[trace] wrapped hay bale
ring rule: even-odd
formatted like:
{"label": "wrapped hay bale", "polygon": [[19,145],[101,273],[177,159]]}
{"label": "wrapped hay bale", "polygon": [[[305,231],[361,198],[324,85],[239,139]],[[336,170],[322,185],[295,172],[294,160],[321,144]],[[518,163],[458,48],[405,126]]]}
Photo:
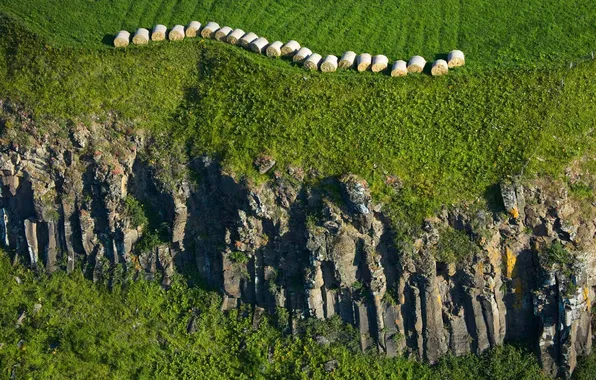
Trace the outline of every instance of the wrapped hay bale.
{"label": "wrapped hay bale", "polygon": [[372,57],[370,54],[366,53],[361,53],[357,58],[357,70],[360,72],[366,71],[370,66],[372,62]]}
{"label": "wrapped hay bale", "polygon": [[410,60],[407,67],[408,69],[408,73],[419,73],[423,71],[426,64],[426,60],[423,57],[419,56],[415,56],[410,59]]}
{"label": "wrapped hay bale", "polygon": [[255,41],[258,37],[255,33],[251,32],[249,32],[249,33],[243,36],[240,41],[240,45],[245,48],[248,49],[249,49],[250,44]]}
{"label": "wrapped hay bale", "polygon": [[227,42],[233,45],[235,45],[239,44],[241,38],[244,36],[245,32],[241,29],[235,29],[227,36],[226,41]]}
{"label": "wrapped hay bale", "polygon": [[143,45],[148,44],[149,40],[149,32],[147,29],[143,28],[138,28],[132,40],[133,44],[138,45]]}
{"label": "wrapped hay bale", "polygon": [[312,55],[312,51],[309,49],[305,47],[303,47],[298,50],[298,51],[293,57],[293,62],[301,62],[305,60],[311,55]]}
{"label": "wrapped hay bale", "polygon": [[289,56],[296,53],[301,48],[300,44],[296,41],[292,40],[288,42],[281,48],[281,55],[284,56]]}
{"label": "wrapped hay bale", "polygon": [[265,51],[264,50],[268,44],[268,40],[264,37],[260,37],[255,40],[249,45],[251,51],[261,54]]}
{"label": "wrapped hay bale", "polygon": [[304,63],[304,67],[309,70],[313,71],[318,69],[320,61],[322,60],[322,56],[319,54],[316,53],[312,54],[306,59]]}
{"label": "wrapped hay bale", "polygon": [[280,57],[281,53],[281,49],[283,45],[284,44],[280,41],[275,41],[268,46],[266,50],[266,55],[269,57],[274,57],[272,58]]}
{"label": "wrapped hay bale", "polygon": [[452,50],[448,55],[447,59],[448,67],[451,68],[459,67],[465,65],[465,57],[463,52],[459,50]]}
{"label": "wrapped hay bale", "polygon": [[215,40],[220,41],[225,41],[225,40],[229,34],[233,31],[231,27],[227,26],[225,26],[216,31],[216,32],[214,36]]}
{"label": "wrapped hay bale", "polygon": [[129,45],[130,35],[131,34],[127,31],[123,31],[125,30],[119,32],[116,36],[114,40],[114,46],[118,48],[123,47],[125,47]]}
{"label": "wrapped hay bale", "polygon": [[191,21],[187,27],[185,33],[185,34],[187,38],[193,38],[197,36],[201,27],[201,23],[197,21]]}
{"label": "wrapped hay bale", "polygon": [[406,76],[408,74],[407,63],[402,60],[398,60],[393,63],[391,71],[391,76],[394,77]]}
{"label": "wrapped hay bale", "polygon": [[447,74],[449,70],[447,61],[440,59],[438,60],[437,60],[432,64],[431,73],[434,76],[446,75]]}
{"label": "wrapped hay bale", "polygon": [[323,61],[321,65],[321,71],[324,72],[334,72],[337,70],[338,64],[338,57],[337,57],[333,55],[327,55]]}
{"label": "wrapped hay bale", "polygon": [[152,32],[151,39],[153,41],[161,41],[165,40],[166,36],[166,33],[167,29],[165,25],[159,24],[154,27],[154,28]]}
{"label": "wrapped hay bale", "polygon": [[209,22],[202,30],[200,35],[204,38],[213,38],[216,32],[221,27],[215,22]]}
{"label": "wrapped hay bale", "polygon": [[183,40],[185,35],[184,28],[182,25],[175,25],[170,31],[168,37],[170,41],[178,41]]}
{"label": "wrapped hay bale", "polygon": [[356,59],[356,53],[352,51],[346,51],[342,56],[339,62],[339,68],[342,69],[348,69],[352,67],[353,67],[355,59]]}
{"label": "wrapped hay bale", "polygon": [[382,55],[377,55],[373,58],[371,70],[376,73],[380,72],[386,69],[388,65],[388,59],[386,56]]}

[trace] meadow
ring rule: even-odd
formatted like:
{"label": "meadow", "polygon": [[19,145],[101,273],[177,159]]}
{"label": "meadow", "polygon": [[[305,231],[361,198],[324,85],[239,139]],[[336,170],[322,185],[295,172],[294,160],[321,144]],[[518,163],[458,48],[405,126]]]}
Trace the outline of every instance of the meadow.
{"label": "meadow", "polygon": [[53,44],[95,48],[109,48],[114,34],[121,29],[133,31],[140,27],[150,28],[159,22],[169,26],[185,24],[194,19],[203,23],[214,21],[266,36],[270,41],[295,39],[323,54],[339,54],[347,50],[387,55],[392,59],[406,59],[414,55],[422,55],[431,60],[455,48],[463,50],[469,57],[468,72],[497,67],[532,67],[567,62],[595,51],[596,15],[592,0],[551,1],[529,0],[521,2],[512,0],[485,1],[431,0],[358,1],[274,0],[221,1],[173,0],[154,1],[148,0],[96,0],[46,1],[24,0],[3,0],[0,9],[24,21],[30,30],[45,37]]}
{"label": "meadow", "polygon": [[[253,159],[262,152],[276,157],[280,170],[287,164],[300,165],[310,172],[312,181],[353,171],[368,180],[376,197],[413,225],[442,205],[480,197],[497,182],[508,176],[543,174],[560,175],[564,166],[573,159],[593,151],[596,89],[591,81],[596,61],[587,58],[572,67],[523,68],[451,75],[440,79],[418,74],[398,79],[370,73],[362,75],[344,72],[333,75],[307,73],[285,61],[268,59],[226,44],[201,40],[159,44],[122,50],[63,47],[50,45],[45,38],[33,35],[18,20],[4,16],[0,31],[0,52],[6,59],[0,61],[0,90],[6,98],[26,104],[40,121],[40,129],[50,119],[64,125],[111,112],[132,123],[136,129],[150,129],[164,145],[154,151],[166,155],[173,150],[188,152],[190,156],[206,153],[220,157],[230,172],[264,181],[252,166]],[[405,189],[396,195],[386,183],[388,176],[399,176]]]}

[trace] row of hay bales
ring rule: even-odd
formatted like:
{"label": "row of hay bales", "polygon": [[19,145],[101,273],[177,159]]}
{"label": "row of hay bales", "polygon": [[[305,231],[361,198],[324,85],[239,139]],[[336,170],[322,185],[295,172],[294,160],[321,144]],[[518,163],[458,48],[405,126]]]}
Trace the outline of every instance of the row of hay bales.
{"label": "row of hay bales", "polygon": [[[167,38],[171,41],[177,41],[198,36],[226,42],[234,45],[238,45],[254,52],[272,57],[291,57],[293,62],[302,64],[307,70],[319,70],[323,72],[334,72],[338,69],[348,69],[355,68],[359,73],[369,70],[376,73],[386,71],[390,68],[389,74],[394,77],[404,76],[410,73],[421,73],[428,62],[421,56],[414,56],[407,62],[403,60],[397,60],[390,65],[388,57],[380,54],[373,56],[367,53],[356,54],[352,51],[347,51],[340,57],[332,55],[323,56],[312,52],[309,48],[301,46],[298,42],[293,40],[286,43],[279,41],[270,42],[264,37],[260,37],[251,32],[246,33],[241,29],[234,29],[228,26],[221,27],[215,22],[210,22],[203,26],[197,21],[192,21],[186,28],[178,24],[168,31],[166,25],[157,24],[151,32],[144,28],[139,28],[132,38],[132,43],[136,45],[145,45],[152,41],[161,41]],[[465,65],[465,57],[463,52],[459,50],[453,50],[448,55],[447,60],[439,59],[433,62],[430,70],[433,77],[447,74],[449,69]],[[131,34],[127,31],[120,31],[114,41],[114,47],[125,47],[129,45]]]}

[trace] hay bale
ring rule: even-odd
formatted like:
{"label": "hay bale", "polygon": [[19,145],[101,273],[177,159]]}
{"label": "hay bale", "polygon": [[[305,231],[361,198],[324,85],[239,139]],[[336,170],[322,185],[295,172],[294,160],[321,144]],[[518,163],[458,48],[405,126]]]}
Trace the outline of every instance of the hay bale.
{"label": "hay bale", "polygon": [[220,41],[225,41],[227,37],[233,30],[232,28],[228,26],[225,26],[216,31],[216,32],[214,36],[215,40]]}
{"label": "hay bale", "polygon": [[265,37],[260,37],[255,40],[249,45],[251,51],[256,52],[254,53],[262,54],[265,50],[266,46],[268,45],[268,41]]}
{"label": "hay bale", "polygon": [[114,46],[117,48],[129,46],[130,34],[128,31],[121,30],[116,36],[114,40]]}
{"label": "hay bale", "polygon": [[465,65],[465,57],[463,52],[459,50],[452,50],[448,55],[447,59],[448,67],[451,68],[460,67],[464,65]]}
{"label": "hay bale", "polygon": [[215,22],[210,22],[202,29],[201,34],[202,38],[213,38],[217,30],[221,29],[220,28],[219,24]]}
{"label": "hay bale", "polygon": [[166,36],[167,29],[165,25],[159,24],[154,27],[154,28],[151,35],[151,40],[154,41],[161,41],[165,40]]}
{"label": "hay bale", "polygon": [[235,29],[227,36],[226,41],[227,42],[233,45],[238,45],[240,41],[240,39],[244,36],[245,32],[241,29]]}
{"label": "hay bale", "polygon": [[305,68],[312,71],[317,70],[322,59],[322,55],[315,53],[313,53],[305,60],[304,65]]}
{"label": "hay bale", "polygon": [[321,71],[324,72],[334,72],[337,70],[338,64],[338,57],[333,55],[327,55],[323,61],[321,65]]}
{"label": "hay bale", "polygon": [[445,75],[447,74],[449,70],[447,61],[440,59],[433,62],[431,70],[431,74],[434,76],[438,76]]}
{"label": "hay bale", "polygon": [[402,60],[398,60],[393,63],[391,71],[391,76],[394,77],[398,77],[405,76],[408,74],[407,63]]}
{"label": "hay bale", "polygon": [[373,58],[371,70],[376,73],[380,72],[386,69],[388,65],[388,59],[386,56],[382,55],[377,55]]}
{"label": "hay bale", "polygon": [[149,32],[147,29],[143,28],[138,28],[132,40],[133,44],[138,45],[143,45],[148,44],[150,37]]}
{"label": "hay bale", "polygon": [[168,37],[170,41],[178,41],[183,40],[185,35],[184,28],[182,25],[175,25],[170,31]]}
{"label": "hay bale", "polygon": [[360,72],[366,71],[370,66],[372,62],[372,57],[370,54],[366,53],[361,53],[357,58],[357,70]]}
{"label": "hay bale", "polygon": [[356,53],[352,51],[346,51],[342,56],[340,60],[338,65],[340,69],[347,69],[352,68],[356,59]]}
{"label": "hay bale", "polygon": [[284,56],[289,56],[294,54],[299,51],[301,47],[300,45],[297,41],[293,40],[291,40],[281,47],[281,55]]}
{"label": "hay bale", "polygon": [[293,62],[298,63],[298,62],[302,62],[308,58],[312,53],[313,52],[309,49],[305,47],[301,47],[298,51],[293,57]]}
{"label": "hay bale", "polygon": [[426,60],[423,57],[419,56],[415,56],[410,59],[410,60],[407,67],[408,69],[408,73],[419,73],[423,71],[426,64]]}
{"label": "hay bale", "polygon": [[266,50],[266,56],[276,58],[281,56],[281,49],[283,45],[284,44],[280,41],[275,41],[268,46]]}
{"label": "hay bale", "polygon": [[201,27],[201,23],[197,21],[191,21],[187,27],[185,33],[185,34],[187,38],[193,38],[197,36]]}
{"label": "hay bale", "polygon": [[240,40],[240,45],[244,48],[249,49],[250,44],[255,41],[258,37],[255,33],[251,32],[249,32],[249,33],[243,36]]}

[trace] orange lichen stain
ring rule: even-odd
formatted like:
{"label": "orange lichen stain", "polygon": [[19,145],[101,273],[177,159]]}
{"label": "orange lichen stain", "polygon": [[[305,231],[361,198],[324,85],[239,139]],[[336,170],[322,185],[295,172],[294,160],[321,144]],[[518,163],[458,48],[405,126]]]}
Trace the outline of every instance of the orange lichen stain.
{"label": "orange lichen stain", "polygon": [[585,301],[586,301],[586,307],[587,311],[590,311],[591,307],[591,301],[589,297],[589,288],[586,286],[585,285],[582,289],[583,296]]}
{"label": "orange lichen stain", "polygon": [[481,275],[484,273],[484,263],[482,262],[478,262],[477,267],[477,273]]}
{"label": "orange lichen stain", "polygon": [[514,276],[514,270],[516,263],[516,257],[513,253],[510,248],[507,247],[505,251],[504,259],[505,265],[505,270],[506,268],[505,274],[507,278],[513,278]]}
{"label": "orange lichen stain", "polygon": [[437,296],[438,305],[441,306],[442,306],[442,298],[440,293],[438,293]]}
{"label": "orange lichen stain", "polygon": [[509,211],[512,217],[516,219],[519,217],[519,211],[517,207],[515,207]]}

